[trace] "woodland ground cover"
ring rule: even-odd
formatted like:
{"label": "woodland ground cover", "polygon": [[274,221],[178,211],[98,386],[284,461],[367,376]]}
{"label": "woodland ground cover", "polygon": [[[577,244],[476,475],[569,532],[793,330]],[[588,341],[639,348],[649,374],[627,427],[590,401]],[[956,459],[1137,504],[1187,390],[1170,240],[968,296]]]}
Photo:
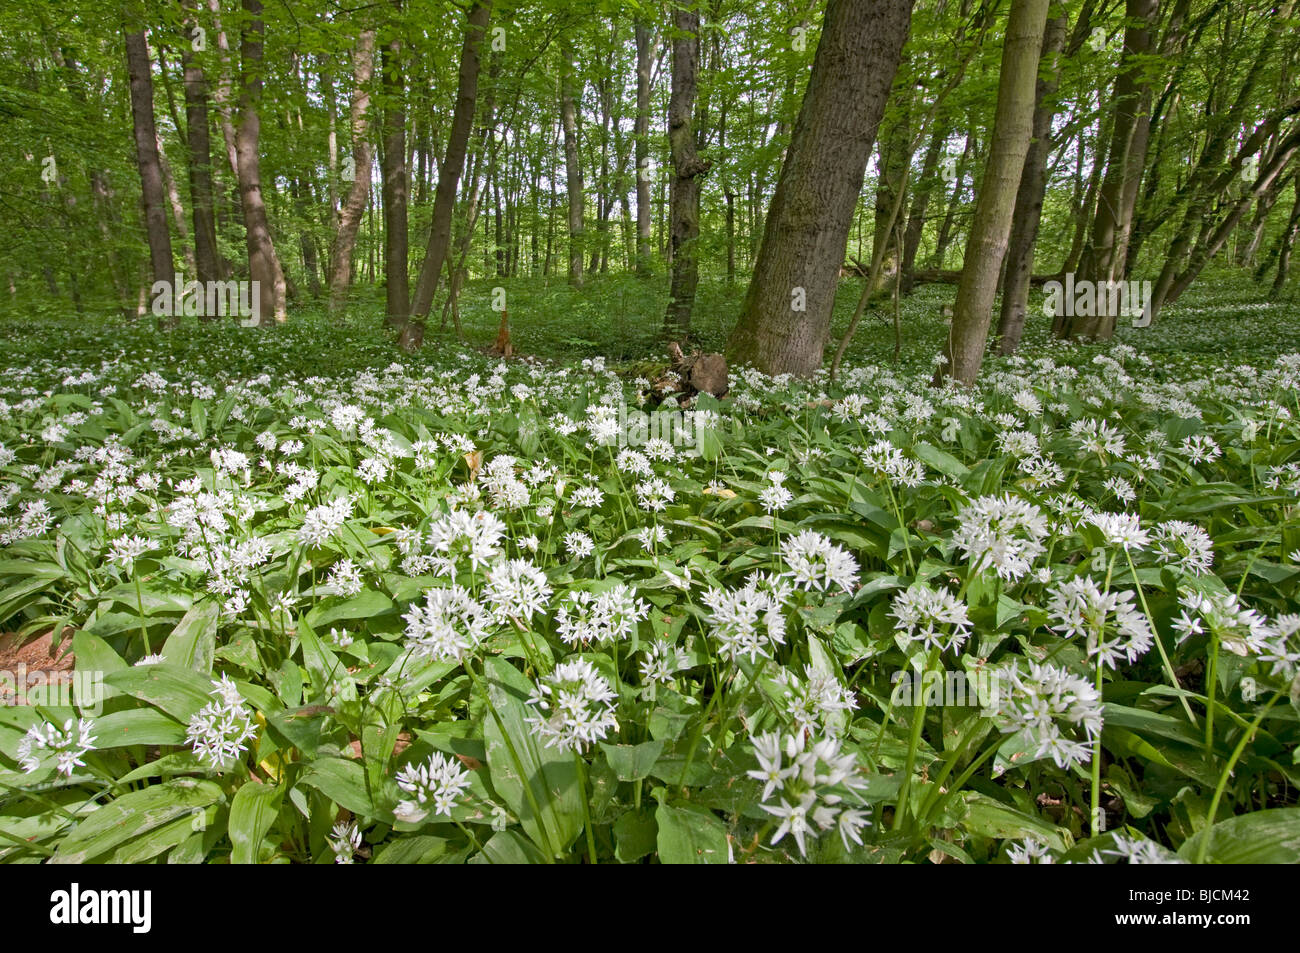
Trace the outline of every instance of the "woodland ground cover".
{"label": "woodland ground cover", "polygon": [[[697,397],[689,436],[655,440],[620,429],[628,410],[673,411],[652,389],[653,336],[606,341],[621,306],[637,329],[635,282],[596,297],[606,318],[596,323],[542,287],[512,289],[516,349],[540,358],[504,361],[450,346],[400,356],[373,321],[303,317],[265,330],[202,324],[175,334],[53,315],[7,323],[0,411],[0,629],[68,641],[89,689],[70,701],[49,690],[0,709],[0,855],[5,861],[338,862],[717,862],[1296,861],[1300,540],[1300,335],[1291,304],[1255,302],[1231,283],[1208,283],[1155,324],[1102,347],[1049,341],[1032,322],[1018,356],[990,361],[975,389],[928,383],[947,330],[938,308],[950,289],[926,287],[903,303],[904,349],[893,365],[893,330],[862,333],[835,383],[735,371],[726,398]],[[491,342],[488,282],[463,299],[470,342]],[[695,326],[708,346],[714,293],[724,314],[727,291],[703,283]]]}

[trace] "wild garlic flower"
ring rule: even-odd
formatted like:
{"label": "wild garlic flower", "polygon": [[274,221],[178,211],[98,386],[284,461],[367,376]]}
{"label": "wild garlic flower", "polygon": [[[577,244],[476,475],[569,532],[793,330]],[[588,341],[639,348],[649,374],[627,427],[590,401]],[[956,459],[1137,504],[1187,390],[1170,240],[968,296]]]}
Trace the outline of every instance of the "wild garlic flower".
{"label": "wild garlic flower", "polygon": [[1085,637],[1088,654],[1113,670],[1120,659],[1132,663],[1153,646],[1153,634],[1147,619],[1134,603],[1134,593],[1130,590],[1102,592],[1091,577],[1084,576],[1061,583],[1051,591],[1047,605],[1049,616],[1053,623],[1050,627],[1067,638]]}
{"label": "wild garlic flower", "polygon": [[96,737],[93,733],[95,727],[93,719],[82,718],[75,720],[67,719],[61,729],[53,723],[30,727],[17,746],[17,759],[24,772],[30,774],[39,768],[43,755],[39,756],[35,752],[47,752],[55,755],[57,773],[70,778],[77,766],[84,766],[83,757],[94,748]]}
{"label": "wild garlic flower", "polygon": [[516,559],[500,562],[488,572],[483,598],[492,608],[497,617],[503,619],[511,615],[528,622],[535,614],[543,612],[549,601],[552,589],[545,573],[526,559]]}
{"label": "wild garlic flower", "polygon": [[797,586],[805,590],[816,590],[820,592],[835,589],[849,591],[857,584],[859,567],[857,561],[847,550],[814,531],[804,530],[781,541],[781,555],[789,569],[789,575]]}
{"label": "wild garlic flower", "polygon": [[413,658],[426,658],[435,661],[465,661],[488,636],[492,620],[490,613],[464,588],[458,585],[426,590],[424,605],[415,603],[403,617],[406,622],[406,641]]}
{"label": "wild garlic flower", "polygon": [[492,513],[480,510],[472,513],[463,509],[456,509],[434,521],[428,531],[427,542],[434,555],[431,563],[441,575],[454,576],[464,560],[468,562],[471,571],[490,564],[502,554],[502,541],[506,528],[504,523]]}
{"label": "wild garlic flower", "polygon": [[1166,848],[1154,841],[1140,836],[1131,836],[1117,831],[1112,838],[1113,848],[1102,853],[1118,858],[1129,864],[1161,864],[1174,865],[1187,863]]}
{"label": "wild garlic flower", "polygon": [[[761,797],[763,810],[781,821],[769,844],[774,846],[788,835],[793,835],[801,856],[807,857],[807,839],[836,828],[847,851],[850,839],[861,846],[861,830],[869,826],[868,811],[860,793],[868,782],[858,771],[856,756],[841,753],[841,741],[833,736],[809,743],[806,731],[799,730],[786,736],[775,732],[753,737],[751,741],[758,768],[747,772],[749,776],[765,783]],[[853,798],[862,808],[847,806],[845,798]]]}
{"label": "wild garlic flower", "polygon": [[637,624],[648,616],[649,606],[645,601],[636,597],[635,590],[622,582],[599,594],[580,590],[571,590],[555,614],[557,635],[568,645],[585,645],[620,641],[630,638],[635,631]]}
{"label": "wild garlic flower", "polygon": [[303,523],[298,532],[298,540],[308,546],[320,546],[327,542],[352,514],[352,502],[347,496],[340,496],[330,502],[309,509],[303,518]]}
{"label": "wild garlic flower", "polygon": [[565,548],[574,559],[583,559],[592,554],[595,549],[594,541],[588,534],[577,530],[566,533],[563,539]]}
{"label": "wild garlic flower", "polygon": [[471,774],[456,761],[440,752],[434,752],[424,764],[408,764],[395,777],[399,788],[412,797],[400,801],[393,813],[399,821],[417,823],[429,815],[451,817],[454,809],[471,782]]}
{"label": "wild garlic flower", "polygon": [[187,743],[192,746],[200,762],[208,762],[216,769],[223,770],[233,765],[245,749],[247,742],[257,733],[252,715],[237,687],[227,674],[223,674],[219,680],[214,680],[212,693],[218,696],[218,700],[208,703],[191,717],[187,730]]}
{"label": "wild garlic flower", "polygon": [[689,659],[685,651],[668,640],[660,638],[648,643],[644,648],[644,654],[639,667],[642,679],[648,685],[666,684],[672,680],[676,673],[689,666]]}
{"label": "wild garlic flower", "polygon": [[1150,545],[1151,539],[1150,533],[1141,527],[1139,515],[1129,513],[1116,513],[1099,512],[1093,514],[1090,521],[1099,529],[1108,544],[1127,551],[1140,550]]}
{"label": "wild garlic flower", "polygon": [[961,649],[970,635],[971,625],[966,605],[945,588],[932,589],[924,583],[916,583],[894,597],[892,614],[898,623],[897,631],[908,643],[919,642],[928,650],[938,649],[942,652]]}
{"label": "wild garlic flower", "polygon": [[853,711],[859,706],[853,693],[832,674],[815,670],[812,665],[805,665],[803,678],[783,667],[773,679],[780,688],[784,701],[785,710],[798,729],[833,735],[840,733],[835,721],[836,716]]}
{"label": "wild garlic flower", "polygon": [[[1002,731],[1016,734],[1027,744],[1033,745],[1036,759],[1049,756],[1062,769],[1091,759],[1090,745],[1100,734],[1102,727],[1102,711],[1100,695],[1092,683],[1052,664],[1029,663],[1026,667],[1014,663],[1004,669],[1000,681],[1004,688],[997,693],[998,705],[994,717]],[[1065,733],[1080,728],[1085,735],[1083,741]]]}
{"label": "wild garlic flower", "polygon": [[1187,575],[1200,575],[1210,572],[1213,561],[1213,540],[1203,528],[1190,522],[1174,520],[1158,524],[1154,531],[1154,549],[1157,561]]}
{"label": "wild garlic flower", "polygon": [[714,588],[703,593],[702,600],[710,610],[710,637],[716,642],[721,654],[732,660],[746,655],[753,663],[758,657],[771,658],[775,646],[784,644],[786,623],[784,604],[779,595],[762,588],[752,579],[739,589]]}
{"label": "wild garlic flower", "polygon": [[1000,497],[988,496],[979,498],[961,510],[958,516],[959,525],[953,535],[954,545],[966,554],[973,568],[978,570],[993,569],[1001,579],[1012,581],[1018,580],[1029,572],[1033,560],[1045,551],[1043,541],[1048,535],[1047,519],[1037,506],[1009,494]]}
{"label": "wild garlic flower", "polygon": [[615,706],[617,697],[608,681],[598,673],[592,663],[584,659],[571,659],[558,665],[535,686],[527,701],[534,710],[526,719],[548,746],[580,753],[618,727]]}
{"label": "wild garlic flower", "polygon": [[1255,610],[1241,604],[1236,595],[1230,592],[1199,592],[1188,589],[1180,593],[1179,602],[1183,609],[1171,625],[1178,634],[1179,645],[1193,635],[1213,634],[1224,649],[1239,656],[1256,656],[1269,648],[1273,632],[1264,616]]}
{"label": "wild garlic flower", "polygon": [[349,821],[336,823],[327,839],[328,845],[333,853],[336,864],[353,864],[355,852],[361,847],[361,833],[355,821]]}

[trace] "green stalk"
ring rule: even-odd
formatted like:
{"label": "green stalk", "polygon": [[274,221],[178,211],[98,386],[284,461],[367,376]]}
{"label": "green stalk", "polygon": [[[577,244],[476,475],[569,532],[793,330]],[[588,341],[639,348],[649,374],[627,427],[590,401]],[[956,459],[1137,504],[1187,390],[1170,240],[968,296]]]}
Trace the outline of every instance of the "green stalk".
{"label": "green stalk", "polygon": [[584,825],[588,855],[588,863],[594,866],[597,862],[597,857],[590,808],[590,790],[588,785],[584,759],[579,751],[574,750],[574,758],[580,787]]}
{"label": "green stalk", "polygon": [[1215,817],[1230,774],[1267,713],[1283,695],[1277,691],[1272,698],[1260,711],[1252,721],[1248,729],[1244,732],[1226,764],[1220,777],[1207,813],[1207,827],[1202,831],[1195,861],[1198,865],[1203,863],[1210,839],[1208,833],[1214,822]]}

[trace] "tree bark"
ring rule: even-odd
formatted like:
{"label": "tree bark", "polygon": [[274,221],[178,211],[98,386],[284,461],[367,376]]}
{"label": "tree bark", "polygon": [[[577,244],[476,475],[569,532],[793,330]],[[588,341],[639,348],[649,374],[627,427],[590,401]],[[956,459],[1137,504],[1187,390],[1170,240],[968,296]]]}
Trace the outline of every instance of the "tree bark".
{"label": "tree bark", "polygon": [[154,115],[151,63],[144,29],[135,30],[128,26],[125,36],[125,43],[137,168],[141,179],[144,217],[153,281],[174,281],[174,266],[167,218],[166,203]]}
{"label": "tree bark", "polygon": [[[1115,114],[1110,137],[1109,151],[1089,240],[1084,249],[1079,265],[1080,277],[1099,286],[1122,277],[1127,242],[1136,200],[1137,182],[1142,172],[1141,163],[1134,158],[1145,155],[1150,126],[1150,66],[1145,60],[1152,47],[1152,33],[1158,18],[1160,0],[1126,0],[1126,26],[1122,67],[1115,81],[1113,95]],[[1109,339],[1113,334],[1117,315],[1102,313],[1069,316],[1061,323],[1064,336]],[[1105,312],[1105,308],[1093,308],[1093,312]]]}
{"label": "tree bark", "polygon": [[752,365],[765,372],[808,376],[821,367],[839,274],[864,173],[909,29],[913,0],[878,0],[869,4],[849,0],[828,0],[811,75],[766,221],[754,273],[739,318],[727,345],[733,363]]}
{"label": "tree bark", "polygon": [[1024,328],[1036,240],[1042,213],[1046,184],[1047,159],[1051,148],[1051,126],[1055,112],[1054,97],[1060,77],[1059,55],[1064,43],[1067,26],[1066,17],[1060,16],[1049,20],[1045,29],[1040,60],[1051,64],[1049,73],[1038,78],[1035,90],[1035,104],[1032,125],[1032,139],[1026,156],[1014,207],[1012,230],[1009,242],[998,330],[998,348],[1001,355],[1011,355],[1018,347]]}
{"label": "tree bark", "polygon": [[190,34],[197,22],[198,0],[184,0],[183,7],[186,12],[186,35],[181,45],[186,121],[186,139],[188,150],[188,176],[191,198],[197,279],[203,283],[222,279],[218,255],[213,196],[211,150],[209,128],[208,89],[203,69],[194,56]]}
{"label": "tree bark", "polygon": [[340,210],[337,230],[331,253],[329,303],[331,311],[338,310],[344,303],[352,278],[352,262],[362,217],[365,213],[369,202],[373,155],[369,139],[370,84],[373,76],[375,40],[375,30],[367,29],[359,32],[353,55],[354,87],[352,93],[350,110],[354,177]]}
{"label": "tree bark", "polygon": [[1017,192],[1033,130],[1035,84],[1050,0],[1012,0],[1002,56],[998,96],[988,160],[980,187],[953,312],[951,332],[943,354],[948,360],[936,370],[936,383],[948,376],[966,385],[974,384],[983,358],[1002,260],[1006,251]]}
{"label": "tree bark", "polygon": [[271,235],[261,184],[259,141],[260,137],[259,108],[263,83],[263,52],[265,28],[261,0],[241,0],[246,18],[241,35],[241,72],[240,119],[235,138],[240,199],[244,214],[250,279],[258,282],[261,317],[272,316],[277,321],[285,321],[285,279]]}
{"label": "tree bark", "polygon": [[637,82],[636,87],[635,148],[637,212],[636,272],[641,278],[650,276],[651,244],[651,194],[649,176],[649,144],[648,139],[650,110],[652,49],[653,41],[650,29],[643,21],[637,20],[635,31]]}
{"label": "tree bark", "polygon": [[407,205],[409,188],[406,161],[406,143],[405,80],[402,61],[403,52],[401,38],[393,37],[382,55],[382,81],[385,103],[383,118],[383,160],[382,165],[385,247],[386,327],[399,328],[410,315],[408,223]]}
{"label": "tree bark", "polygon": [[430,312],[450,245],[452,219],[459,180],[463,172],[476,105],[480,64],[479,52],[491,12],[491,0],[476,0],[469,10],[460,60],[457,95],[445,156],[439,168],[429,240],[412,302],[410,319],[404,325],[399,339],[402,347],[408,351],[418,349],[423,342],[426,320]]}
{"label": "tree bark", "polygon": [[699,235],[700,179],[710,168],[710,163],[698,158],[692,114],[696,98],[700,19],[697,1],[688,0],[675,9],[671,88],[668,116],[668,136],[674,174],[672,206],[670,213],[670,241],[672,252],[672,265],[669,300],[664,321],[664,334],[667,339],[683,342],[689,337],[691,316],[698,282],[698,261],[696,243]]}
{"label": "tree bark", "polygon": [[570,245],[568,279],[572,286],[581,287],[583,282],[584,252],[584,189],[578,154],[577,111],[574,88],[573,67],[574,52],[571,43],[567,41],[560,48],[561,65],[560,70],[561,110],[564,141],[565,168],[568,199],[568,222]]}

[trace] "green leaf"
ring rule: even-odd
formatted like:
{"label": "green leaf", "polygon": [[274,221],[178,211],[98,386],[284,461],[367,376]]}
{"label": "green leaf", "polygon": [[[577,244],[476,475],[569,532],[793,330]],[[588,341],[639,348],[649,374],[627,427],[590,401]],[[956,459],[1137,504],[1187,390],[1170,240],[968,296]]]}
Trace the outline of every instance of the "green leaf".
{"label": "green leaf", "polygon": [[664,746],[664,740],[655,740],[636,745],[617,745],[601,743],[600,747],[604,750],[609,764],[620,781],[635,781],[648,777]]}
{"label": "green leaf", "polygon": [[254,864],[259,862],[259,852],[263,841],[275,820],[284,791],[281,787],[249,781],[240,787],[232,800],[228,825],[228,831],[233,846],[231,862],[235,864]]}
{"label": "green leaf", "polygon": [[489,698],[493,713],[484,721],[484,737],[492,786],[519,819],[529,838],[558,857],[576,840],[581,829],[582,799],[573,755],[545,746],[525,720],[529,712],[525,702],[533,687],[510,663],[499,657],[489,657],[485,663]]}
{"label": "green leaf", "polygon": [[212,685],[210,680],[191,670],[167,663],[160,663],[123,669],[105,676],[105,682],[124,693],[153,705],[179,721],[187,723],[192,716],[212,700]]}
{"label": "green leaf", "polygon": [[187,727],[162,712],[148,708],[138,708],[108,714],[95,720],[95,749],[109,749],[135,745],[174,745],[185,744]]}
{"label": "green leaf", "polygon": [[50,863],[83,863],[99,857],[136,836],[217,802],[223,796],[220,787],[211,781],[179,778],[129,793],[90,814],[64,839]]}
{"label": "green leaf", "polygon": [[725,825],[711,811],[683,802],[659,804],[655,813],[658,830],[657,844],[660,861],[665,864],[725,864],[730,862],[730,854]]}
{"label": "green leaf", "polygon": [[546,863],[546,857],[535,845],[515,831],[506,830],[497,832],[483,845],[482,853],[472,858],[471,863],[481,863],[519,865],[538,865]]}
{"label": "green leaf", "polygon": [[369,816],[380,816],[381,812],[376,806],[366,785],[365,771],[360,762],[339,758],[322,758],[313,762],[299,779],[299,783],[317,790],[337,804],[355,814]]}
{"label": "green leaf", "polygon": [[161,654],[167,662],[207,675],[211,672],[216,643],[217,625],[220,608],[216,600],[204,599],[194,604],[176,626],[164,644]]}
{"label": "green leaf", "polygon": [[1205,862],[1221,864],[1300,864],[1300,808],[1291,807],[1263,810],[1221,821],[1189,838],[1177,851],[1179,858],[1193,862],[1199,853],[1201,842],[1208,838],[1205,856]]}

